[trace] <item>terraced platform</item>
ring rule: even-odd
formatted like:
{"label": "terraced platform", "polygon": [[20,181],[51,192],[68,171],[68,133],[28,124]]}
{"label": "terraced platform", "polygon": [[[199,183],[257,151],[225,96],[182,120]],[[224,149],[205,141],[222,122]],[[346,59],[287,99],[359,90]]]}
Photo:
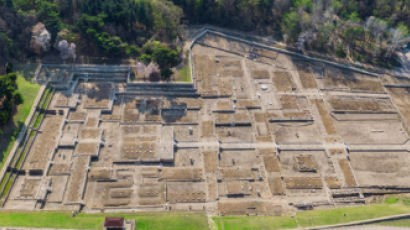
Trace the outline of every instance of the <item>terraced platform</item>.
{"label": "terraced platform", "polygon": [[22,169],[4,205],[5,209],[81,210],[87,211],[176,210],[204,210],[215,215],[279,215],[299,210],[350,204],[364,204],[367,196],[410,192],[409,150],[410,80],[386,75],[380,76],[341,68],[320,62],[313,62],[274,50],[211,33],[206,33],[191,46],[193,83],[165,83],[129,82],[130,66],[43,66],[38,78],[38,82],[49,82],[56,89],[44,120],[23,164]]}

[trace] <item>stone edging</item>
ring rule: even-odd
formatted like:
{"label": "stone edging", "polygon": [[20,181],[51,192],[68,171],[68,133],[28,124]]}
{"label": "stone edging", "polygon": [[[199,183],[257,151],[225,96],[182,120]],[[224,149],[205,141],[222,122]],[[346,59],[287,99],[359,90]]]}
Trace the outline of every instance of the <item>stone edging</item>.
{"label": "stone edging", "polygon": [[303,230],[315,230],[334,229],[342,227],[346,227],[355,226],[365,225],[383,222],[386,221],[395,220],[406,219],[410,218],[410,214],[402,214],[398,215],[383,217],[371,219],[364,220],[351,222],[342,224],[330,225],[321,226],[308,228],[303,228]]}

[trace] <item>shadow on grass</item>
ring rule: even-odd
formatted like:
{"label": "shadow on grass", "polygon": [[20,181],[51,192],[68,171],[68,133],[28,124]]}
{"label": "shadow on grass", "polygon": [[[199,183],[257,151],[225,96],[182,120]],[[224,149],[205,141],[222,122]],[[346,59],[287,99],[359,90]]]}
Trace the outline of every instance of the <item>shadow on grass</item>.
{"label": "shadow on grass", "polygon": [[20,132],[23,128],[24,127],[24,123],[20,121],[16,125],[12,118],[8,123],[1,127],[2,132],[3,132],[0,136],[0,169],[2,168],[18,136]]}
{"label": "shadow on grass", "polygon": [[38,63],[35,63],[21,64],[18,63],[14,65],[15,72],[19,72],[27,81],[31,81],[38,66]]}

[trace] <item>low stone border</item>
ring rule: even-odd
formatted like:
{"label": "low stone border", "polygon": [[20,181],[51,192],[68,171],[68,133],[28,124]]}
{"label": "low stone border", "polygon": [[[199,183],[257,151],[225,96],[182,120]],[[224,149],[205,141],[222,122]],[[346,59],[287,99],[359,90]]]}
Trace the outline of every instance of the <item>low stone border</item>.
{"label": "low stone border", "polygon": [[315,227],[309,228],[303,228],[303,230],[315,230],[330,229],[334,229],[343,227],[347,227],[356,226],[373,224],[382,222],[387,221],[397,220],[406,219],[410,218],[410,214],[399,214],[401,215],[397,215],[385,217],[376,218],[372,219],[357,221],[352,222],[348,223],[332,225],[328,225]]}
{"label": "low stone border", "polygon": [[21,143],[23,139],[24,138],[28,128],[28,126],[35,112],[39,102],[46,88],[46,85],[42,85],[38,94],[32,106],[29,116],[27,117],[23,127],[19,134],[17,139],[16,139],[12,149],[11,149],[6,161],[5,162],[0,172],[0,178],[1,180],[4,176],[6,172],[9,165],[10,165],[11,161],[16,153],[16,151],[18,147]]}

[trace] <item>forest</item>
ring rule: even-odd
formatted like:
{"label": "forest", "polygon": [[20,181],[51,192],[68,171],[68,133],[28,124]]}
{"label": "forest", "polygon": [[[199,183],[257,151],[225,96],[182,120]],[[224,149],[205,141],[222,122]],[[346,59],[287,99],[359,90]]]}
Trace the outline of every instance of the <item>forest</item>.
{"label": "forest", "polygon": [[[209,24],[265,36],[269,36],[301,51],[311,51],[349,60],[383,66],[388,66],[395,61],[395,52],[409,44],[410,8],[410,0],[171,0],[0,0],[0,62],[3,66],[8,62],[23,60],[28,57],[41,57],[49,52],[60,52],[62,59],[75,58],[79,55],[84,56],[124,58],[128,57],[139,58],[144,62],[157,61],[163,74],[168,76],[171,68],[177,64],[182,52],[177,41],[181,38],[184,26]],[[37,42],[39,47],[33,46],[34,28],[39,31]],[[40,21],[45,27],[37,26]],[[48,31],[45,35],[42,30]]]}

